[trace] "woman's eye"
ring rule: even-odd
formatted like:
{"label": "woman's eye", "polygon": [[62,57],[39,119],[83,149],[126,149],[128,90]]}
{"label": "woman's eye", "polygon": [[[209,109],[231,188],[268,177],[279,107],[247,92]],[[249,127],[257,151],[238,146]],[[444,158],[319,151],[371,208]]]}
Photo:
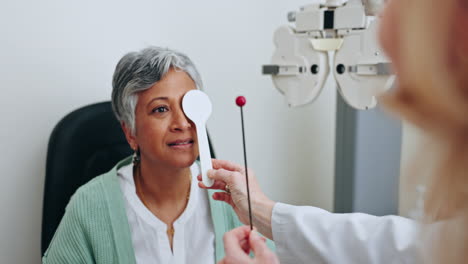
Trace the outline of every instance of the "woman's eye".
{"label": "woman's eye", "polygon": [[168,110],[168,108],[164,106],[159,106],[161,107],[157,107],[152,110],[153,113],[160,113],[167,112]]}

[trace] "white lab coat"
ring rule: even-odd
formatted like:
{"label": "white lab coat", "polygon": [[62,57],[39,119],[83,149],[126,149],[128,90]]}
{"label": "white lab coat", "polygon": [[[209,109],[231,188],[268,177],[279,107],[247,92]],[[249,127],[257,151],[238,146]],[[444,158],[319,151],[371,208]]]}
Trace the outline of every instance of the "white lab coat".
{"label": "white lab coat", "polygon": [[282,264],[319,263],[336,263],[341,264],[354,263],[358,264],[377,263],[391,264],[396,263],[419,263],[420,257],[418,242],[420,226],[417,222],[402,217],[394,216],[379,217],[360,213],[342,214],[334,214],[315,207],[305,206],[293,206],[280,203],[276,203],[273,209],[272,218],[272,230],[278,256]]}

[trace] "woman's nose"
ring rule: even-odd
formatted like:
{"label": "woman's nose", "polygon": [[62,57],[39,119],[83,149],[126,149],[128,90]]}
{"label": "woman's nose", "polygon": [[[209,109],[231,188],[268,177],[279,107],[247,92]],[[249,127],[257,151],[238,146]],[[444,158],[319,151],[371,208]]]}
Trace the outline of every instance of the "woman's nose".
{"label": "woman's nose", "polygon": [[191,122],[185,115],[182,109],[180,109],[174,112],[173,121],[171,125],[171,129],[175,131],[183,131],[191,128],[192,127],[192,123]]}

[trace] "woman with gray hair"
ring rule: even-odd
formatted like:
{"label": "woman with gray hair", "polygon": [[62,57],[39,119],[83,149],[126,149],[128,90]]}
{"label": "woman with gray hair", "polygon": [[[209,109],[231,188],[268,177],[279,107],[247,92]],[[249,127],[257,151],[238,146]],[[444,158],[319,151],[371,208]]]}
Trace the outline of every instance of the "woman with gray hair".
{"label": "woman with gray hair", "polygon": [[191,60],[184,54],[172,50],[156,47],[150,47],[140,51],[126,54],[118,63],[113,78],[112,105],[116,116],[120,122],[130,147],[135,151],[134,155],[118,163],[111,171],[94,179],[79,189],[72,198],[60,225],[43,259],[45,263],[213,263],[224,256],[222,237],[223,233],[241,224],[230,207],[222,203],[212,202],[211,196],[214,191],[197,188],[197,177],[199,170],[196,160],[199,154],[195,126],[184,114],[181,104],[184,93],[194,89],[202,89],[202,82],[199,74]]}

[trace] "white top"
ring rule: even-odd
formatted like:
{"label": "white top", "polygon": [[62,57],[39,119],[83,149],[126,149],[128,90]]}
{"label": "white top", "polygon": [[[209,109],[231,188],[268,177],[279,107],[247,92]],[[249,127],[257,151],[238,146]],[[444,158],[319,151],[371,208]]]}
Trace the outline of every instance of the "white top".
{"label": "white top", "polygon": [[419,261],[422,257],[418,242],[420,226],[417,222],[402,217],[394,216],[379,217],[360,213],[342,214],[334,214],[315,207],[305,206],[293,206],[280,203],[276,203],[273,209],[272,218],[272,228],[273,236],[276,246],[276,251],[282,264],[293,263],[354,263],[358,264],[377,263],[424,263]]}
{"label": "white top", "polygon": [[133,165],[131,164],[123,167],[118,170],[119,182],[124,195],[126,211],[131,233],[132,241],[137,264],[154,263],[180,264],[178,263],[215,263],[215,238],[209,203],[207,195],[207,191],[197,187],[198,180],[196,178],[199,173],[198,165],[194,163],[191,168],[192,179],[190,197],[187,205],[184,211],[174,223],[173,252],[171,250],[168,237],[166,231],[168,226],[149,211],[142,202],[137,195],[133,175]]}

